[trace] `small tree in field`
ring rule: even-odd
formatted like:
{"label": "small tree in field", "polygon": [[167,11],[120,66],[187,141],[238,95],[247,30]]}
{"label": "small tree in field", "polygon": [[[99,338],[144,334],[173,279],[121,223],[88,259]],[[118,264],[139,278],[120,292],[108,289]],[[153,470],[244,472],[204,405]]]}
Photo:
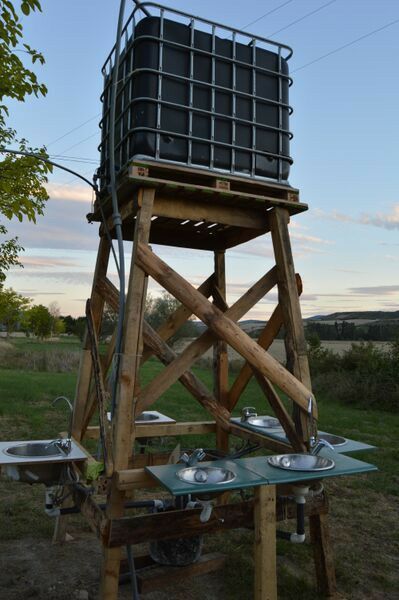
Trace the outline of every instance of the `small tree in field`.
{"label": "small tree in field", "polygon": [[[156,329],[172,314],[181,306],[180,302],[166,292],[163,292],[162,296],[154,298],[150,295],[147,296],[145,311],[145,317],[149,324],[155,329]],[[197,331],[195,324],[189,319],[177,332],[171,339],[172,343],[178,339],[184,337],[193,337],[196,335]]]}
{"label": "small tree in field", "polygon": [[23,319],[24,311],[29,307],[30,299],[23,296],[14,291],[12,288],[0,288],[0,324],[2,324],[6,327],[7,335],[10,335],[15,329],[18,323],[20,323]]}
{"label": "small tree in field", "polygon": [[30,331],[41,340],[51,335],[52,321],[52,317],[49,311],[45,306],[41,305],[36,305],[29,309],[26,313],[26,319],[27,325]]}

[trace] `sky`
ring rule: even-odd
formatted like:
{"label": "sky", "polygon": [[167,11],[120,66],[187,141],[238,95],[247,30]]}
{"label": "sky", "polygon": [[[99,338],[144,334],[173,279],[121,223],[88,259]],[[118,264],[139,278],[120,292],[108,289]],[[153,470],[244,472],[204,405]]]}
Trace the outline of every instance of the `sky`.
{"label": "sky", "polygon": [[[340,311],[399,309],[399,202],[397,182],[398,175],[399,103],[399,3],[394,0],[248,0],[244,3],[227,0],[170,0],[169,6],[287,44],[295,50],[289,68],[295,82],[290,90],[290,104],[295,108],[289,125],[295,136],[290,147],[293,160],[289,183],[300,190],[300,200],[309,204],[309,211],[292,217],[290,227],[296,272],[301,274],[304,286],[301,302],[303,317]],[[98,161],[100,98],[102,87],[101,67],[114,44],[119,2],[114,0],[42,0],[42,12],[23,19],[25,41],[42,52],[47,60],[45,66],[35,68],[39,78],[50,90],[45,98],[29,99],[24,103],[11,102],[9,123],[35,147],[45,144],[50,155],[68,157],[58,161],[90,178]],[[37,225],[9,222],[9,233],[18,237],[25,250],[22,256],[23,269],[14,267],[7,276],[6,285],[44,305],[57,301],[63,315],[84,315],[84,303],[90,292],[98,243],[98,225],[88,224],[84,215],[91,211],[92,195],[90,188],[68,174],[55,170],[48,183],[50,199]],[[270,236],[264,236],[227,252],[228,303],[232,303],[274,264]],[[212,272],[212,253],[153,246],[154,251],[196,286]],[[276,304],[277,294],[273,291],[247,316],[266,320]],[[160,294],[160,290],[153,281],[150,286],[152,294]],[[126,243],[126,261],[129,266],[131,245]],[[116,268],[110,265],[110,278],[116,282]],[[134,2],[127,2],[128,15]]]}

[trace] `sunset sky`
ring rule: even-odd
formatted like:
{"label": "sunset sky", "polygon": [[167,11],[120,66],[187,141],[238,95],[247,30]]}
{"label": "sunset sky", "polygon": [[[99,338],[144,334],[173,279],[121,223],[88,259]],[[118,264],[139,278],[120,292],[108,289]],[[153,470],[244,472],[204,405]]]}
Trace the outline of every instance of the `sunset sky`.
{"label": "sunset sky", "polygon": [[[170,6],[240,28],[291,45],[295,51],[289,67],[294,80],[289,102],[295,109],[290,123],[294,136],[291,151],[294,160],[289,183],[301,190],[301,200],[309,204],[309,212],[293,217],[290,228],[296,268],[304,282],[302,309],[304,316],[348,310],[399,310],[399,199],[398,195],[399,83],[397,72],[399,61],[399,3],[395,0],[275,0],[219,1],[170,0]],[[45,54],[46,66],[36,68],[39,77],[50,89],[46,98],[30,99],[24,104],[11,103],[9,124],[35,146],[46,145],[50,155],[73,157],[73,161],[63,163],[90,178],[98,160],[100,100],[102,85],[101,67],[114,42],[119,4],[116,0],[42,0],[43,13],[24,18],[26,42]],[[62,314],[82,315],[90,290],[98,241],[96,224],[89,225],[84,216],[91,210],[92,194],[89,187],[65,173],[55,171],[48,185],[50,197],[45,213],[35,225],[10,223],[9,230],[26,249],[22,257],[24,269],[16,268],[9,272],[6,285],[42,304],[58,301]],[[233,302],[274,263],[269,235],[227,252],[228,302]],[[210,253],[153,246],[154,250],[196,286],[211,273],[213,259]],[[268,318],[276,300],[276,294],[272,293],[250,313],[250,318]],[[153,283],[151,291],[159,294],[159,288]],[[131,248],[127,243],[127,265]],[[115,282],[116,269],[111,268]]]}

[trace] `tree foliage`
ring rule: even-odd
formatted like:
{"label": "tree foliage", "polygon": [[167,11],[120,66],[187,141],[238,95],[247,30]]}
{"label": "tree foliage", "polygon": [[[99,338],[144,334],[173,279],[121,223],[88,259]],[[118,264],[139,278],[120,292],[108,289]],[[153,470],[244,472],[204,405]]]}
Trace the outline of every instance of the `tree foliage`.
{"label": "tree foliage", "polygon": [[48,337],[51,335],[53,319],[48,309],[43,305],[39,304],[32,307],[25,313],[25,320],[26,326],[29,330],[34,335],[41,339]]}
{"label": "tree foliage", "polygon": [[[44,148],[31,148],[25,138],[17,139],[17,132],[6,123],[9,112],[5,102],[10,99],[22,102],[30,95],[43,96],[48,92],[46,86],[38,81],[36,74],[30,68],[25,66],[21,56],[25,56],[30,63],[44,63],[44,58],[41,53],[22,42],[23,38],[23,29],[19,12],[15,7],[16,3],[9,0],[2,0],[0,9],[0,148],[11,147],[23,152],[32,152],[46,156]],[[36,222],[36,216],[42,214],[48,195],[44,186],[47,181],[47,174],[52,170],[49,165],[30,156],[17,157],[10,154],[0,154],[0,217],[10,220],[16,217],[20,222],[25,218],[32,222]],[[0,220],[0,286],[4,281],[7,270],[12,266],[18,264],[18,254],[23,249],[16,238],[6,239],[8,229]],[[19,10],[27,17],[32,11],[41,11],[39,0],[23,0],[19,2]]]}
{"label": "tree foliage", "polygon": [[23,296],[14,291],[12,288],[4,288],[0,290],[0,323],[7,329],[7,336],[14,331],[17,325],[23,321],[24,312],[30,305],[30,299]]}
{"label": "tree foliage", "polygon": [[[147,297],[145,309],[145,317],[149,324],[155,329],[156,329],[172,314],[182,305],[177,300],[165,291],[161,296],[155,298],[149,294]],[[195,324],[189,319],[178,331],[172,338],[172,343],[176,340],[183,337],[195,337],[197,334],[197,330]]]}

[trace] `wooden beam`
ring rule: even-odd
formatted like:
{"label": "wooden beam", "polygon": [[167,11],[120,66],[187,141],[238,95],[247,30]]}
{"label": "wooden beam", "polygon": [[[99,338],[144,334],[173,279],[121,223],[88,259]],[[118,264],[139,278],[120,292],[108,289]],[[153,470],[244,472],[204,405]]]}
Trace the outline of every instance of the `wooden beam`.
{"label": "wooden beam", "polygon": [[[82,439],[84,432],[84,415],[89,398],[92,369],[92,361],[88,337],[86,331],[83,343],[83,348],[81,353],[77,384],[75,394],[74,408],[72,426],[72,434],[77,441]],[[100,240],[92,287],[91,298],[95,329],[98,333],[100,327],[104,302],[101,296],[97,293],[96,286],[96,281],[101,277],[105,276],[107,271],[110,252],[110,247],[107,238],[103,236]]]}
{"label": "wooden beam", "polygon": [[[168,366],[143,389],[138,402],[138,409],[142,411],[154,402],[174,383],[185,373],[198,358],[212,346],[215,336],[211,331],[206,331],[195,340]],[[235,303],[224,313],[231,319],[238,320],[250,310],[276,283],[274,267],[255,284]]]}
{"label": "wooden beam", "polygon": [[[262,510],[262,506],[256,506],[256,501],[251,500],[247,501],[214,506],[210,519],[207,523],[200,523],[199,516],[202,509],[186,509],[132,516],[126,516],[119,519],[114,519],[110,522],[106,544],[111,547],[119,545],[144,543],[151,539],[159,540],[190,537],[196,535],[238,528],[245,528],[252,529],[254,525],[254,510]],[[296,518],[296,505],[294,501],[289,501],[285,498],[277,498],[273,515],[273,519],[279,521]],[[325,497],[322,493],[321,495],[307,499],[305,506],[305,516],[327,513],[328,507]],[[255,489],[267,490],[276,486],[261,486]]]}
{"label": "wooden beam", "polygon": [[[271,232],[278,274],[279,305],[281,305],[286,333],[286,349],[288,369],[309,389],[309,396],[313,396],[311,392],[311,381],[307,353],[307,349],[296,281],[293,258],[288,228],[289,214],[287,210],[277,207],[271,213]],[[295,405],[293,414],[296,427],[301,440],[308,444],[310,436],[313,432],[309,432],[309,419],[306,413],[306,406],[302,412]]]}
{"label": "wooden beam", "polygon": [[[213,347],[213,364],[214,394],[216,401],[221,407],[226,408],[228,404],[228,379],[229,371],[228,350],[226,342],[222,340],[215,339]],[[226,301],[226,280],[225,257],[225,252],[214,252],[214,287],[213,292],[214,304],[223,312],[228,308]],[[216,441],[218,449],[225,453],[229,452],[229,435],[225,428],[219,426],[217,429]]]}
{"label": "wooden beam", "polygon": [[154,205],[153,214],[162,217],[177,219],[182,221],[189,220],[196,222],[203,221],[210,223],[218,223],[231,226],[261,230],[264,233],[269,230],[268,213],[263,210],[256,210],[252,208],[245,208],[237,207],[233,210],[228,206],[214,203],[193,201],[186,197],[174,197],[166,196],[157,193],[155,198]]}
{"label": "wooden beam", "polygon": [[[258,340],[258,345],[262,347],[265,351],[269,348],[279,332],[283,323],[283,314],[281,305],[278,304],[265,326]],[[253,375],[253,371],[248,362],[245,362],[230,389],[229,396],[229,408],[231,412],[235,407],[250,380]],[[296,273],[297,290],[298,288],[298,295],[301,295],[302,291],[302,282],[300,276]]]}
{"label": "wooden beam", "polygon": [[317,513],[309,517],[310,534],[310,538],[313,545],[313,550],[316,572],[318,592],[325,597],[331,598],[336,597],[337,592],[333,552],[328,523],[328,514]]}
{"label": "wooden beam", "polygon": [[[213,421],[201,421],[197,422],[191,422],[169,423],[157,424],[153,423],[149,424],[136,424],[136,437],[139,438],[143,437],[147,438],[156,437],[163,437],[187,435],[202,435],[215,433],[216,429],[216,423]],[[86,439],[98,439],[99,435],[99,430],[98,426],[91,426],[87,428]]]}
{"label": "wooden beam", "polygon": [[[142,329],[147,281],[147,275],[137,266],[137,247],[139,243],[148,244],[151,225],[152,208],[155,190],[149,188],[144,190],[139,190],[139,195],[142,199],[142,204],[137,213],[135,224],[135,243],[133,249],[123,329],[124,333],[119,368],[119,385],[115,413],[113,423],[113,456],[115,469],[122,469],[127,467],[131,450],[131,439],[134,434],[133,404],[135,390],[137,385],[139,364],[142,351]],[[100,592],[100,600],[114,600],[118,593],[120,560],[121,556],[120,548],[104,548]],[[124,513],[124,505],[125,493],[118,489],[113,478],[107,504],[107,518],[121,517]]]}
{"label": "wooden beam", "polygon": [[254,569],[255,573],[254,600],[277,600],[277,575],[276,552],[276,486],[272,485],[270,486],[262,486],[255,488],[254,521],[255,530],[254,533]]}
{"label": "wooden beam", "polygon": [[213,332],[219,338],[224,340],[246,359],[249,363],[282,389],[299,407],[306,411],[311,393],[308,389],[275,359],[266,352],[236,324],[200,294],[182,277],[172,269],[143,244],[138,244],[137,253],[137,263],[150,275],[169,292],[196,314]]}

